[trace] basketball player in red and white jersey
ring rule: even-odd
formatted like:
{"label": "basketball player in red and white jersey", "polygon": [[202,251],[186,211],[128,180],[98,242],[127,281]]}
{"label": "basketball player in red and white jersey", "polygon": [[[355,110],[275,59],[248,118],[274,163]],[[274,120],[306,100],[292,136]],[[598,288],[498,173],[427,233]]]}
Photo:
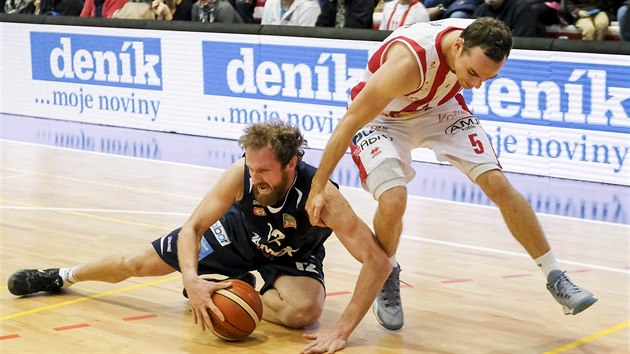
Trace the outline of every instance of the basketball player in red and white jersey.
{"label": "basketball player in red and white jersey", "polygon": [[387,253],[394,269],[372,306],[380,325],[395,331],[403,326],[404,319],[400,297],[399,273],[400,269],[395,257],[402,229],[402,219],[407,203],[407,183],[416,175],[411,166],[411,150],[420,147],[432,149],[438,160],[448,162],[474,181],[499,208],[509,229],[518,242],[524,247],[545,275],[548,289],[567,314],[577,314],[598,301],[593,294],[573,284],[560,268],[533,210],[524,197],[514,189],[504,174],[483,128],[467,107],[460,90],[480,87],[483,82],[496,77],[507,59],[512,46],[511,32],[503,22],[489,18],[480,18],[461,27],[462,20],[447,20],[416,24],[400,28],[389,36],[370,58],[362,81],[351,90],[351,101],[345,115],[335,129],[326,147],[312,186],[306,206],[313,224],[319,223],[320,209],[324,202],[324,187],[333,170],[349,145],[355,162],[359,168],[363,186],[379,203],[373,222],[378,241]]}

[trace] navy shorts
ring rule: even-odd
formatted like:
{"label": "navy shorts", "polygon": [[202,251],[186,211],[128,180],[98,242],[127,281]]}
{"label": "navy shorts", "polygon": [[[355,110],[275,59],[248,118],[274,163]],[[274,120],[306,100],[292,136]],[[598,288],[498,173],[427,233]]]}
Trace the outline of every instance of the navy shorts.
{"label": "navy shorts", "polygon": [[[265,258],[255,247],[245,231],[228,233],[227,229],[223,225],[228,217],[239,217],[234,214],[229,213],[205,232],[201,240],[198,270],[198,274],[219,274],[227,276],[237,276],[250,271],[258,271],[265,282],[260,290],[261,294],[273,287],[275,280],[281,275],[310,277],[318,281],[324,286],[323,260],[325,256],[325,250],[323,245],[312,251],[308,257],[282,262]],[[162,260],[178,271],[180,270],[177,253],[178,228],[151,243]]]}

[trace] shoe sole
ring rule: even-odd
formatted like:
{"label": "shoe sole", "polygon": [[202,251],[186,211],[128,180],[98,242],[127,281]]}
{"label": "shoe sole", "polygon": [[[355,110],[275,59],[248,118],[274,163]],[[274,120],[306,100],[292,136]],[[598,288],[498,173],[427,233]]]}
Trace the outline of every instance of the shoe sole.
{"label": "shoe sole", "polygon": [[580,313],[588,308],[598,301],[598,297],[592,296],[585,299],[576,305],[573,309],[568,311],[568,314],[565,310],[565,314],[569,315],[567,314],[575,315]]}
{"label": "shoe sole", "polygon": [[404,323],[399,326],[389,326],[383,322],[381,320],[378,315],[378,306],[376,300],[375,300],[372,305],[372,309],[378,323],[384,328],[388,330],[394,331],[399,330],[403,327]]}

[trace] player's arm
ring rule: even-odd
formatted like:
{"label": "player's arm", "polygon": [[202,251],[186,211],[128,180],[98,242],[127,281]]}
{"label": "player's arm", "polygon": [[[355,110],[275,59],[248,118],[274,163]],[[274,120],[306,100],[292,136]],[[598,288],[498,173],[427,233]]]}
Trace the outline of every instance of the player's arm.
{"label": "player's arm", "polygon": [[313,180],[306,207],[312,225],[320,225],[320,211],[324,202],[322,193],[334,169],[348,148],[355,133],[380,114],[393,98],[407,94],[417,89],[420,85],[421,75],[416,58],[407,46],[401,43],[395,43],[386,51],[384,64],[368,79],[365,86],[350,105],[344,116],[334,130],[326,146],[316,174]]}
{"label": "player's arm", "polygon": [[335,327],[319,334],[307,334],[306,338],[315,340],[305,347],[304,353],[332,353],[345,347],[348,338],[365,315],[392,269],[391,265],[386,255],[377,242],[371,230],[356,214],[339,190],[328,182],[325,193],[326,201],[321,213],[322,220],[333,230],[337,237],[354,258],[358,260],[362,265],[351,300],[338,321]]}
{"label": "player's arm", "polygon": [[220,288],[229,286],[226,284],[210,283],[199,278],[197,271],[201,237],[206,230],[226,213],[234,201],[241,198],[244,180],[244,157],[226,169],[221,175],[215,184],[207,193],[197,206],[189,218],[182,227],[179,233],[178,244],[178,257],[184,285],[192,308],[194,322],[200,325],[203,330],[212,327],[207,310],[210,309],[222,319],[222,315],[212,302],[210,298],[213,291]]}

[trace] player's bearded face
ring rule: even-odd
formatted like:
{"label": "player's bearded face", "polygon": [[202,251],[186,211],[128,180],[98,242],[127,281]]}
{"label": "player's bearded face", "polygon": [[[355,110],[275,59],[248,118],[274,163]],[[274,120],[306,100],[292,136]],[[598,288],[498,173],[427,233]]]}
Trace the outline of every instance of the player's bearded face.
{"label": "player's bearded face", "polygon": [[281,168],[278,183],[271,185],[265,181],[261,181],[253,185],[253,192],[256,201],[262,205],[267,206],[276,206],[280,204],[284,201],[286,193],[290,183],[288,174],[286,170]]}

